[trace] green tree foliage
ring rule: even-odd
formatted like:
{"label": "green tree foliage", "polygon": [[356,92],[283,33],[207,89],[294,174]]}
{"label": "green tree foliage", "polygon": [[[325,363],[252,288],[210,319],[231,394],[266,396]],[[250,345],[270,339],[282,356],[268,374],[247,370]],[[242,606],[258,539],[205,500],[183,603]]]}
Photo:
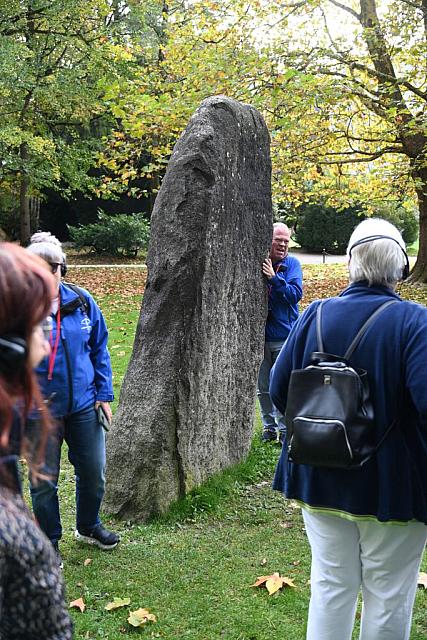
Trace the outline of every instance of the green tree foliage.
{"label": "green tree foliage", "polygon": [[295,240],[304,248],[308,250],[317,252],[325,250],[329,253],[338,254],[345,253],[350,236],[356,225],[366,217],[361,210],[353,207],[345,209],[340,211],[322,204],[303,204],[297,209],[298,219],[295,234]]}
{"label": "green tree foliage", "polygon": [[[94,189],[98,196],[108,198],[122,191],[134,196],[150,196],[157,190],[173,146],[197,106],[206,96],[222,93],[260,108],[271,130],[274,199],[288,202],[294,207],[305,202],[324,203],[337,210],[361,204],[370,215],[383,206],[391,209],[413,197],[419,199],[420,249],[415,278],[427,279],[427,254],[426,77],[425,73],[427,16],[426,0],[308,0],[271,3],[266,0],[170,0],[51,0],[12,0],[0,3],[0,188],[21,194],[22,238],[28,237],[28,195],[40,193],[46,186],[70,193],[73,189]],[[88,170],[98,162],[105,178],[98,184]],[[147,189],[139,188],[137,180],[141,175],[151,181]]]}
{"label": "green tree foliage", "polygon": [[387,220],[393,224],[399,229],[406,244],[409,245],[413,243],[417,240],[419,223],[418,219],[413,209],[398,205],[388,203],[376,205],[373,214],[376,217],[382,218]]}
{"label": "green tree foliage", "polygon": [[[156,191],[175,142],[187,124],[189,119],[202,100],[210,95],[223,94],[262,107],[263,99],[256,86],[258,76],[269,63],[267,55],[259,45],[257,27],[270,10],[258,2],[251,3],[235,0],[226,3],[214,0],[191,0],[183,2],[169,3],[164,0],[153,0],[150,16],[146,18],[147,29],[151,29],[151,36],[142,53],[139,43],[134,41],[132,47],[135,56],[142,61],[139,74],[133,85],[133,91],[121,92],[119,87],[111,96],[120,112],[120,125],[110,136],[109,146],[101,157],[101,165],[114,175],[108,177],[100,189],[101,195],[121,186],[127,189],[129,182],[142,175],[151,179],[151,189]],[[133,12],[133,4],[129,3],[129,11]]]}
{"label": "green tree foliage", "polygon": [[[271,58],[275,65],[276,92],[270,92],[266,103],[272,116],[273,142],[281,159],[276,176],[287,198],[294,202],[297,198],[318,201],[326,198],[331,206],[362,202],[372,212],[378,204],[387,201],[403,202],[411,192],[418,200],[420,228],[420,250],[412,278],[427,281],[427,94],[426,90],[427,8],[425,0],[356,0],[352,2],[333,0],[304,0],[296,3],[280,3],[281,21],[271,35]],[[358,179],[362,166],[365,172],[365,180]]]}
{"label": "green tree foliage", "polygon": [[85,0],[10,0],[0,4],[0,189],[14,193],[20,199],[21,221],[21,241],[27,241],[31,231],[30,227],[28,202],[31,195],[39,195],[45,187],[60,189],[64,195],[74,189],[85,190],[94,187],[94,179],[89,176],[89,170],[97,161],[97,156],[101,149],[101,136],[110,129],[114,122],[109,103],[105,99],[107,85],[114,83],[114,78],[128,78],[130,56],[125,46],[116,43],[116,21],[119,17],[117,3],[104,0],[89,2]]}
{"label": "green tree foliage", "polygon": [[132,214],[128,215],[122,214],[110,216],[100,210],[98,215],[99,219],[98,223],[75,227],[69,226],[70,235],[77,249],[82,249],[90,247],[95,253],[102,254],[113,255],[122,254],[126,256],[136,256],[139,251],[148,247],[149,237],[149,223],[143,216],[143,214]]}

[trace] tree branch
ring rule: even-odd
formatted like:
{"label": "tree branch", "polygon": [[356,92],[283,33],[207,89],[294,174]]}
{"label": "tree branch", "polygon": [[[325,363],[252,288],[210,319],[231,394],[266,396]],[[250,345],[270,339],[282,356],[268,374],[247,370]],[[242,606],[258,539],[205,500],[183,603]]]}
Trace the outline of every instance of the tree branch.
{"label": "tree branch", "polygon": [[361,14],[359,14],[348,6],[342,4],[336,0],[328,0],[330,3],[343,10],[350,14],[354,17],[360,22],[361,18]]}
{"label": "tree branch", "polygon": [[[375,160],[387,154],[392,153],[405,153],[401,147],[387,147],[377,152],[369,154],[365,153],[366,157],[358,158],[353,157],[353,152],[329,152],[328,156],[334,155],[341,156],[340,159],[332,160],[317,160],[318,164],[327,165],[345,164],[362,163],[370,162]],[[351,155],[352,157],[348,158],[342,158],[343,155]],[[364,152],[360,152],[358,153],[364,154]]]}

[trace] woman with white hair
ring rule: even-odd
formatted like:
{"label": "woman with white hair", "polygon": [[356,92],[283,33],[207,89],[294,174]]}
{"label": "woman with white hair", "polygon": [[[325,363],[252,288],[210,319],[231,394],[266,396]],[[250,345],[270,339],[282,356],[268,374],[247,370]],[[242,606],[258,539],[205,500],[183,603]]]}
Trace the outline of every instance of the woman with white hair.
{"label": "woman with white hair", "polygon": [[[395,292],[396,285],[410,270],[402,236],[393,225],[381,219],[368,219],[358,225],[351,236],[347,250],[350,285],[337,297],[323,301],[321,328],[325,353],[343,355],[367,319],[387,301],[393,301],[367,329],[350,359],[353,368],[366,370],[373,404],[376,448],[374,455],[359,468],[351,470],[291,462],[288,447],[283,447],[274,480],[274,488],[300,503],[312,554],[311,589],[307,634],[309,640],[351,640],[359,590],[362,591],[363,604],[360,640],[409,640],[413,606],[420,563],[427,538],[427,309],[420,305],[402,300]],[[312,353],[317,351],[316,316],[320,301],[315,301],[307,309],[292,330],[272,372],[270,391],[275,406],[285,415],[291,371],[309,366]]]}
{"label": "woman with white hair", "polygon": [[105,528],[100,521],[99,512],[105,489],[105,435],[99,419],[99,410],[104,412],[107,420],[111,421],[111,411],[109,403],[113,400],[112,375],[109,353],[107,347],[108,333],[102,313],[92,296],[85,290],[65,282],[60,278],[66,274],[66,260],[59,239],[47,232],[33,234],[28,251],[44,259],[49,265],[56,282],[55,295],[52,301],[51,314],[53,326],[50,338],[51,351],[48,357],[44,358],[36,370],[39,383],[52,415],[56,418],[57,436],[50,439],[47,451],[45,472],[50,478],[30,485],[33,510],[40,526],[52,543],[60,559],[58,545],[62,532],[58,496],[58,484],[61,448],[64,439],[68,446],[68,457],[76,472],[76,524],[75,537],[82,542],[95,545],[104,550],[113,549],[119,543],[119,536]]}

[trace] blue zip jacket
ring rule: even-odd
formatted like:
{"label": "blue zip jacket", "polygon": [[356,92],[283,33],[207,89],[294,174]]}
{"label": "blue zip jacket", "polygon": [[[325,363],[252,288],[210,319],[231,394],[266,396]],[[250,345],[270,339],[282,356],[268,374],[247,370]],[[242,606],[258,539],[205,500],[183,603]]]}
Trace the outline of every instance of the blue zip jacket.
{"label": "blue zip jacket", "polygon": [[[427,309],[420,305],[402,300],[390,289],[379,286],[369,287],[364,281],[350,285],[339,297],[326,300],[322,316],[322,332],[325,352],[342,355],[368,316],[385,301],[395,298],[400,302],[387,308],[367,331],[350,360],[353,366],[366,369],[374,406],[377,442],[396,416],[400,415],[400,421],[392,430],[373,458],[360,470],[321,469],[306,465],[293,464],[287,460],[287,448],[283,446],[272,487],[311,507],[339,513],[344,516],[369,516],[383,522],[416,520],[427,524]],[[270,383],[270,392],[273,402],[285,414],[289,378],[292,370],[308,366],[312,352],[317,350],[315,319],[319,300],[311,304],[294,326],[273,368]]]}
{"label": "blue zip jacket", "polygon": [[[108,331],[101,311],[91,295],[84,289],[79,288],[87,302],[87,314],[80,303],[73,312],[61,318],[61,332],[54,364],[52,380],[48,380],[49,359],[45,358],[36,369],[39,382],[43,395],[47,399],[52,398],[49,407],[52,414],[56,417],[72,414],[93,405],[97,401],[111,402],[114,398],[112,384],[112,373],[109,353],[107,347]],[[61,281],[59,289],[61,306],[80,298],[77,293]],[[51,343],[55,344],[57,329],[56,316],[52,316],[54,320]]]}
{"label": "blue zip jacket", "polygon": [[282,341],[286,339],[293,325],[298,317],[298,303],[302,297],[302,270],[299,260],[289,255],[280,262],[273,265],[276,275],[268,281],[268,313],[265,330],[265,341]]}

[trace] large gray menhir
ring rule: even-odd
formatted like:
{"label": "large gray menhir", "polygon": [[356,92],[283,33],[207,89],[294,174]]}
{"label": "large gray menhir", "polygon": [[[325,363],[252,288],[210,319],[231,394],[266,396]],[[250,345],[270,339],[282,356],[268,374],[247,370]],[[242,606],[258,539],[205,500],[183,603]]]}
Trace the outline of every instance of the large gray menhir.
{"label": "large gray menhir", "polygon": [[132,356],[124,381],[119,404],[107,445],[107,492],[104,503],[104,510],[124,517],[145,520],[166,510],[170,504],[214,473],[242,460],[249,450],[254,414],[256,379],[262,354],[267,305],[266,284],[261,273],[261,265],[269,250],[272,230],[271,169],[268,132],[262,117],[254,108],[222,96],[203,100],[175,147],[152,213],[150,243],[147,260],[148,278]]}

